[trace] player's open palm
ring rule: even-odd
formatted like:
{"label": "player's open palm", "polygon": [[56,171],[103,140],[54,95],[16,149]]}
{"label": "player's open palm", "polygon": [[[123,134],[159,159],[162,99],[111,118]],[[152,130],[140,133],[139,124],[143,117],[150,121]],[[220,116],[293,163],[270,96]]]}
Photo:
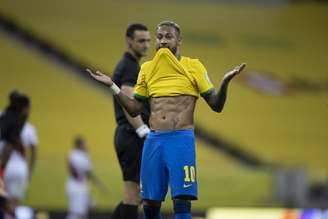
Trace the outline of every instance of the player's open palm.
{"label": "player's open palm", "polygon": [[232,79],[241,72],[242,72],[242,70],[246,67],[246,63],[242,63],[241,65],[237,66],[231,71],[225,74],[224,78],[222,79],[225,81],[230,81]]}
{"label": "player's open palm", "polygon": [[87,69],[86,70],[91,76],[92,77],[96,80],[105,84],[106,85],[110,86],[114,84],[113,83],[112,79],[108,76],[97,70],[96,72],[91,71],[93,70]]}

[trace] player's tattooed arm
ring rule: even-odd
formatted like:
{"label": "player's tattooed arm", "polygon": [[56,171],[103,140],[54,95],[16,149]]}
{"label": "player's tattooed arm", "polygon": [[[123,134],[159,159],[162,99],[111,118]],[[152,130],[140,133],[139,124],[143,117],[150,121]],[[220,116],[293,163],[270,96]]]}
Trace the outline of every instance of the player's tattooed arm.
{"label": "player's tattooed arm", "polygon": [[231,80],[237,75],[245,68],[246,64],[244,63],[240,65],[235,67],[233,70],[225,74],[223,78],[222,82],[218,91],[213,92],[204,97],[204,98],[213,111],[217,112],[221,112],[223,110],[226,99],[227,94],[228,86]]}
{"label": "player's tattooed arm", "polygon": [[141,112],[143,105],[143,103],[138,101],[132,97],[130,97],[123,92],[121,92],[120,88],[116,85],[110,77],[105,74],[99,71],[94,72],[89,69],[85,70],[91,75],[91,77],[100,82],[110,87],[111,91],[112,92],[114,96],[126,111],[133,117],[134,117],[138,116]]}

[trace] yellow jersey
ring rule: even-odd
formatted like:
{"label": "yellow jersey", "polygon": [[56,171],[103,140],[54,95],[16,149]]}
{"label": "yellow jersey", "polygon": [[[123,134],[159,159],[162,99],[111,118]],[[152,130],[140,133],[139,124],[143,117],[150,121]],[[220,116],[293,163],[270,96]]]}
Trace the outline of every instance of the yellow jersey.
{"label": "yellow jersey", "polygon": [[209,78],[206,70],[202,63],[197,59],[191,59],[191,58],[182,56],[180,60],[177,59],[170,50],[166,48],[163,48],[158,50],[156,54],[152,60],[144,63],[141,67],[136,84],[134,88],[134,95],[137,100],[145,100],[152,97],[174,96],[189,95],[194,96],[198,99],[199,94],[204,96],[214,91],[214,87]]}

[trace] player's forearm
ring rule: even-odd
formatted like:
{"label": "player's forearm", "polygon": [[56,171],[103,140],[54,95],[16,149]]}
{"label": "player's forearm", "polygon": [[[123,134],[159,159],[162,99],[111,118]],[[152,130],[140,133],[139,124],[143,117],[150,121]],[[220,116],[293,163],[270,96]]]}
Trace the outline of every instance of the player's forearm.
{"label": "player's forearm", "polygon": [[224,80],[221,85],[219,89],[211,98],[211,104],[210,104],[212,109],[216,112],[222,112],[223,109],[226,101],[228,86],[229,82],[225,80]]}
{"label": "player's forearm", "polygon": [[93,72],[89,69],[87,69],[87,70],[94,79],[104,84],[109,87],[110,90],[114,96],[118,101],[126,110],[132,117],[139,115],[142,109],[142,104],[134,99],[129,97],[121,91],[121,90],[113,81],[110,77],[104,74],[99,71]]}
{"label": "player's forearm", "polygon": [[129,123],[136,129],[143,125],[144,125],[144,123],[140,115],[135,117],[131,117],[127,112],[128,111],[124,110],[124,113]]}
{"label": "player's forearm", "polygon": [[221,85],[219,91],[214,94],[215,95],[210,95],[210,96],[207,102],[208,102],[212,109],[217,112],[221,112],[222,111],[226,100],[227,94],[228,86],[231,80],[237,75],[245,68],[246,64],[244,63],[242,63],[242,64],[236,67],[231,71],[225,74]]}
{"label": "player's forearm", "polygon": [[141,138],[145,138],[148,134],[150,131],[150,130],[147,124],[145,124],[140,115],[135,117],[131,117],[126,111],[126,110],[122,109],[124,110],[124,113],[128,121],[133,127],[134,128],[137,135]]}
{"label": "player's forearm", "polygon": [[31,173],[34,169],[37,157],[37,151],[35,146],[33,145],[31,148],[31,153],[30,157],[31,155],[29,162],[29,169]]}
{"label": "player's forearm", "polygon": [[136,100],[129,97],[122,92],[118,93],[120,94],[114,95],[115,97],[121,105],[131,117],[135,117],[139,115],[141,112],[142,108],[142,104]]}

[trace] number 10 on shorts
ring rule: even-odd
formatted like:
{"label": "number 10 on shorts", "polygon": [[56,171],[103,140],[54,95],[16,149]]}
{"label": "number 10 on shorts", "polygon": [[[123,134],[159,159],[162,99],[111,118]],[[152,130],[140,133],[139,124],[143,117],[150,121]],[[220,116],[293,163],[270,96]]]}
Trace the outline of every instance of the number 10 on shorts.
{"label": "number 10 on shorts", "polygon": [[185,176],[184,181],[187,182],[195,182],[196,177],[195,168],[196,167],[192,166],[185,165],[184,168]]}

